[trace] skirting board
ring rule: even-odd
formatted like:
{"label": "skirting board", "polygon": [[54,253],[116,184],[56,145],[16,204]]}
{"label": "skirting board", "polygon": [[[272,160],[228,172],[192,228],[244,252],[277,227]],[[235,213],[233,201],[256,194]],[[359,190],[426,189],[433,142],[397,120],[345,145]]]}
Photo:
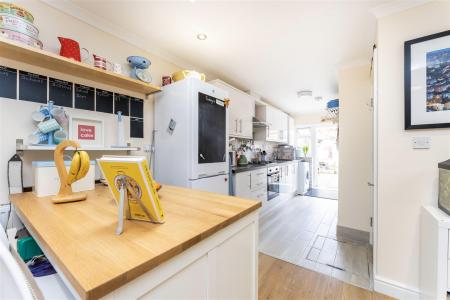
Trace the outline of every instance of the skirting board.
{"label": "skirting board", "polygon": [[380,293],[397,299],[404,300],[420,300],[420,293],[419,289],[413,287],[407,286],[398,282],[394,281],[375,275],[374,278],[374,290]]}
{"label": "skirting board", "polygon": [[343,237],[343,238],[351,240],[365,243],[369,243],[370,239],[370,233],[368,232],[355,229],[343,226],[337,225],[336,231],[336,235],[339,237]]}

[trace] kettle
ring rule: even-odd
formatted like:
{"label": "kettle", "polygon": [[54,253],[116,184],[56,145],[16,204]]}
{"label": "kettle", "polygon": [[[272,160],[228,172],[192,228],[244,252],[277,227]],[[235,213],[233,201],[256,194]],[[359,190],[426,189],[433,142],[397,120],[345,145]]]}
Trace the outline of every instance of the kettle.
{"label": "kettle", "polygon": [[243,154],[242,154],[239,156],[238,165],[247,165],[248,163],[247,157]]}

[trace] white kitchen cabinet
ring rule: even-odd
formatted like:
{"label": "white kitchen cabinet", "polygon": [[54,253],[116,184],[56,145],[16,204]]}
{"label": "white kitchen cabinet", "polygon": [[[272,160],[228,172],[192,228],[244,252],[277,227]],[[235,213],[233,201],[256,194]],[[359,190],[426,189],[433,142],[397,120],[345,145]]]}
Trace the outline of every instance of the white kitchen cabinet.
{"label": "white kitchen cabinet", "polygon": [[289,145],[294,146],[295,146],[295,132],[296,134],[295,125],[295,119],[290,116],[288,116],[288,133],[289,131],[288,137],[288,141]]}
{"label": "white kitchen cabinet", "polygon": [[258,228],[259,212],[256,211],[226,227],[217,233],[188,249],[181,254],[163,263],[152,271],[144,274],[104,297],[104,299],[201,299],[209,300],[224,299],[258,299]]}
{"label": "white kitchen cabinet", "polygon": [[262,201],[267,199],[267,168],[262,168],[256,170],[236,173],[234,177],[235,187],[235,196]]}
{"label": "white kitchen cabinet", "polygon": [[298,162],[295,161],[286,163],[280,165],[280,192],[283,193],[293,194],[296,192],[297,188],[297,178],[298,168],[297,163]]}
{"label": "white kitchen cabinet", "polygon": [[295,195],[297,194],[298,186],[298,163],[296,160],[292,165],[292,175],[293,173],[292,180],[292,191],[294,194]]}
{"label": "white kitchen cabinet", "polygon": [[[257,299],[257,287],[254,282],[257,282],[257,264],[255,260],[255,250],[258,246],[254,237],[258,235],[255,226],[248,226],[231,238],[226,241],[210,252],[209,256],[215,258],[216,265],[211,275],[215,277],[216,285],[210,293],[210,299]],[[183,296],[177,299],[187,299],[188,297]],[[199,298],[191,298],[194,299],[201,299]]]}
{"label": "white kitchen cabinet", "polygon": [[267,123],[268,126],[265,128],[259,128],[255,133],[255,140],[260,140],[284,143],[288,143],[288,115],[280,110],[276,108],[269,105],[262,105],[256,107],[255,113],[258,120]]}
{"label": "white kitchen cabinet", "polygon": [[255,98],[252,96],[216,78],[216,80],[208,82],[228,92],[230,101],[229,106],[229,136],[249,139],[253,139],[253,118],[255,115]]}

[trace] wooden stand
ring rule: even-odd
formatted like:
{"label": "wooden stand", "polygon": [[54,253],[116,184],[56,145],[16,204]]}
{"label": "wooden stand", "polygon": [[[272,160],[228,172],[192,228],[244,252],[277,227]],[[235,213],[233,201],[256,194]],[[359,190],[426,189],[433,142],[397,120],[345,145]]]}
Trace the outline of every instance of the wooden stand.
{"label": "wooden stand", "polygon": [[57,146],[54,152],[54,159],[60,180],[60,188],[58,193],[53,199],[53,203],[62,203],[80,201],[87,199],[87,194],[82,192],[80,193],[73,193],[71,185],[67,184],[67,180],[68,174],[64,162],[64,150],[68,147],[80,148],[80,146],[77,142],[69,140],[64,140]]}

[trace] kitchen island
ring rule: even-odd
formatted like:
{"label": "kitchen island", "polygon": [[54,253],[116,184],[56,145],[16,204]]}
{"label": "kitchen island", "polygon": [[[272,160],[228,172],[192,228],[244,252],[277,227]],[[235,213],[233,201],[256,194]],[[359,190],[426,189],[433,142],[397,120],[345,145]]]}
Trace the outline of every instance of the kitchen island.
{"label": "kitchen island", "polygon": [[262,206],[260,202],[165,185],[159,193],[166,218],[164,225],[138,221],[126,221],[123,234],[119,236],[114,234],[117,223],[117,207],[108,188],[98,185],[95,190],[90,192],[86,201],[54,205],[49,197],[38,198],[32,193],[11,195],[11,201],[19,217],[51,262],[74,298],[95,299],[103,297],[111,299],[162,299],[188,298],[193,299],[257,299],[257,285],[258,209]]}

